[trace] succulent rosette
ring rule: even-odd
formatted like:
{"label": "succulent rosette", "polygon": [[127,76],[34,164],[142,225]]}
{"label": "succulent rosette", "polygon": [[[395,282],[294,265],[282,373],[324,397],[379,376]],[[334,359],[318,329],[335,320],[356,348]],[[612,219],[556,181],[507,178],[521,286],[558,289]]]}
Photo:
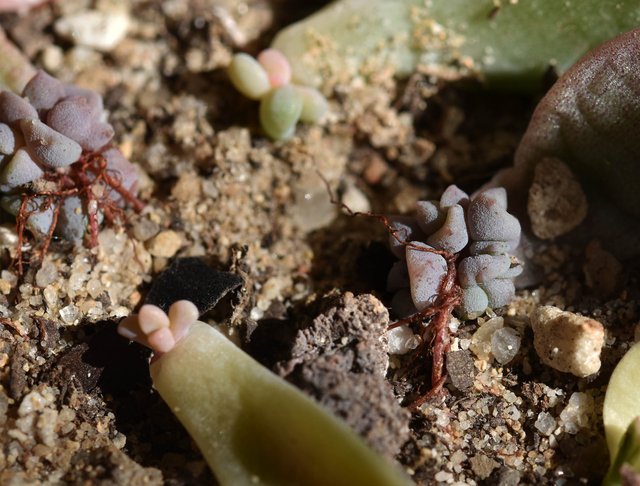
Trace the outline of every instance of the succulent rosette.
{"label": "succulent rosette", "polygon": [[522,265],[508,253],[517,247],[521,229],[517,218],[507,212],[507,196],[504,188],[494,188],[483,191],[471,198],[456,186],[451,185],[444,192],[439,201],[418,201],[416,217],[396,217],[391,220],[391,226],[396,232],[390,239],[392,252],[400,259],[392,268],[388,277],[388,290],[395,292],[391,308],[401,317],[423,310],[435,302],[448,269],[446,260],[438,251],[453,254],[463,254],[457,265],[457,279],[463,293],[457,312],[466,317],[473,317],[484,313],[487,308],[497,308],[508,304],[515,295],[514,278],[522,272]]}
{"label": "succulent rosette", "polygon": [[21,96],[9,91],[0,91],[0,203],[5,210],[24,219],[24,224],[37,237],[51,235],[54,230],[58,235],[75,242],[81,241],[88,226],[117,209],[124,199],[136,193],[137,173],[133,166],[111,142],[114,135],[114,129],[106,120],[102,97],[93,91],[62,83],[44,72],[39,70],[26,85]]}

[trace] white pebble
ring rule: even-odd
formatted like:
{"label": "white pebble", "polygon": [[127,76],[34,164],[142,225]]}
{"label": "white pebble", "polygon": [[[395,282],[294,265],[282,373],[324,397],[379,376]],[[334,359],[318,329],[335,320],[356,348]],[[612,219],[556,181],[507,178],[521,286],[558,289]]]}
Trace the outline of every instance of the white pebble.
{"label": "white pebble", "polygon": [[77,45],[87,47],[106,52],[112,50],[125,36],[129,27],[130,21],[128,13],[122,10],[105,12],[94,10],[89,11],[83,11],[60,18],[53,26],[56,33]]}
{"label": "white pebble", "polygon": [[534,335],[534,345],[537,353],[543,363],[559,371],[571,373],[579,377],[585,377],[596,373],[601,367],[600,352],[604,345],[604,326],[596,320],[569,312],[565,312],[553,306],[540,306],[531,314],[531,322]]}
{"label": "white pebble", "polygon": [[479,359],[487,360],[491,357],[492,351],[492,346],[491,339],[495,331],[496,331],[504,326],[504,319],[501,317],[496,317],[491,319],[490,319],[479,327],[473,335],[471,341],[470,349]]}
{"label": "white pebble", "polygon": [[507,364],[516,356],[520,348],[521,338],[519,334],[515,329],[508,327],[503,327],[503,328],[496,330],[491,337],[491,351],[496,360],[501,364]]}
{"label": "white pebble", "polygon": [[547,412],[541,412],[538,416],[536,421],[534,425],[539,432],[544,436],[548,436],[552,434],[556,427],[556,421],[552,415]]}
{"label": "white pebble", "polygon": [[386,333],[387,341],[387,351],[389,354],[400,355],[405,354],[417,348],[420,342],[420,338],[411,331],[411,330],[407,325],[403,325],[390,330]]}

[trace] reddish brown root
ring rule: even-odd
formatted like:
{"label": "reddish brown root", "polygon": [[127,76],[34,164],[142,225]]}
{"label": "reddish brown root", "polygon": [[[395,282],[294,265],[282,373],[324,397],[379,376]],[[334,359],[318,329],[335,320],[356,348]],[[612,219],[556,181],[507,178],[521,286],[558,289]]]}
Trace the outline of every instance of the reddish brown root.
{"label": "reddish brown root", "polygon": [[361,216],[375,219],[383,224],[389,234],[400,244],[414,250],[438,254],[447,261],[447,273],[440,284],[437,298],[434,304],[408,317],[395,322],[388,326],[389,330],[405,325],[416,324],[430,318],[430,322],[423,335],[423,342],[414,353],[416,358],[422,357],[427,354],[428,348],[427,344],[431,335],[431,353],[432,357],[431,386],[429,391],[421,395],[410,404],[408,408],[415,409],[441,393],[446,379],[445,366],[445,358],[450,346],[450,338],[448,325],[454,309],[460,303],[461,289],[457,282],[456,261],[457,255],[444,251],[412,244],[399,236],[398,231],[392,227],[387,216],[369,212],[360,212],[351,210],[347,205],[337,200],[327,181],[322,174],[319,174],[325,185],[332,204],[336,205],[343,209],[351,217]]}
{"label": "reddish brown root", "polygon": [[[67,198],[78,197],[87,213],[87,239],[85,243],[90,249],[98,245],[99,223],[99,215],[103,214],[108,225],[124,224],[124,210],[111,195],[112,191],[116,193],[137,212],[143,210],[144,204],[122,185],[118,174],[110,173],[105,158],[99,153],[83,154],[79,161],[68,167],[65,171],[46,173],[45,180],[53,184],[54,189],[45,191],[34,191],[22,195],[22,201],[16,217],[16,229],[18,236],[17,252],[14,264],[20,277],[23,273],[24,267],[23,247],[25,240],[25,231],[28,220],[33,214],[53,208],[52,223],[47,233],[40,243],[38,252],[39,260],[43,261],[53,239],[56,226],[58,222],[61,205]],[[42,201],[39,205],[31,204],[36,201]],[[102,195],[96,195],[101,191]],[[27,209],[36,206],[31,210]]]}

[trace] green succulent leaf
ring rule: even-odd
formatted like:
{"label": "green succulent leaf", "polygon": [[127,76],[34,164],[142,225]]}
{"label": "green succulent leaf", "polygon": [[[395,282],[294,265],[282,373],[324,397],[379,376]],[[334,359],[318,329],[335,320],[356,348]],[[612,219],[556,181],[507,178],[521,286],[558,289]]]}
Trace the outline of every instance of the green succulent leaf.
{"label": "green succulent leaf", "polygon": [[317,86],[333,74],[364,74],[392,64],[398,76],[407,76],[420,64],[436,72],[474,73],[494,87],[525,91],[539,89],[545,72],[553,65],[561,74],[587,51],[604,41],[640,25],[640,3],[634,0],[607,2],[599,0],[562,1],[558,0],[340,0],[310,17],[283,30],[274,41],[273,46],[286,54],[292,64],[294,80],[299,83]]}
{"label": "green succulent leaf", "polygon": [[259,364],[210,326],[197,321],[179,345],[150,365],[154,386],[194,439],[221,484],[237,486],[257,484],[268,485],[303,484],[308,486],[332,485],[409,486],[409,479],[368,448],[355,433],[297,389]]}
{"label": "green succulent leaf", "polygon": [[623,437],[619,450],[612,464],[608,473],[603,482],[603,486],[617,486],[625,484],[638,484],[640,481],[640,415],[632,421]]}

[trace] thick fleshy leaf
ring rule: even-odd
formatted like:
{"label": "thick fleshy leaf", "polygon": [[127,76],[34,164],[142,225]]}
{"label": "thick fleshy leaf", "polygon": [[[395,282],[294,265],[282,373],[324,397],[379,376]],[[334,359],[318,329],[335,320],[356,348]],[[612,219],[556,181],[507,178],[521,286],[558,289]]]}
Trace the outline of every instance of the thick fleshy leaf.
{"label": "thick fleshy leaf", "polygon": [[[441,256],[435,253],[428,251],[423,251],[408,247],[406,251],[407,265],[410,283],[411,295],[415,306],[420,311],[433,304],[437,297],[440,286],[447,272],[447,264],[445,259]],[[428,249],[430,247],[426,244],[414,241],[412,244]]]}
{"label": "thick fleshy leaf", "polygon": [[464,258],[460,263],[458,267],[458,278],[462,287],[464,288],[477,285],[483,282],[487,282],[491,280],[502,276],[508,271],[511,265],[511,258],[507,255],[483,255],[472,256]]}
{"label": "thick fleshy leaf", "polygon": [[23,96],[28,99],[31,105],[39,112],[45,111],[51,109],[59,100],[65,96],[64,85],[59,81],[45,72],[41,70],[27,83],[23,92]]}
{"label": "thick fleshy leaf", "polygon": [[73,97],[77,96],[82,97],[86,100],[94,117],[95,117],[102,121],[101,116],[103,115],[104,107],[103,99],[101,95],[95,91],[70,84],[64,85],[65,97]]}
{"label": "thick fleshy leaf", "polygon": [[40,167],[33,159],[25,147],[17,150],[15,154],[3,168],[0,172],[0,191],[7,192],[15,188],[33,181],[39,179],[44,173]]}
{"label": "thick fleshy leaf", "polygon": [[492,86],[510,90],[540,89],[545,73],[552,66],[561,74],[585,53],[602,42],[637,26],[640,22],[640,4],[635,0],[620,0],[613,3],[596,0],[582,0],[578,3],[553,0],[535,0],[500,2],[493,0],[446,0],[438,1],[412,0],[342,0],[334,2],[310,17],[286,28],[277,35],[272,45],[286,55],[292,67],[294,83],[317,86],[327,78],[326,71],[336,75],[331,78],[350,77],[393,66],[399,76],[408,76],[420,65],[430,67],[432,72],[453,75],[475,74]]}
{"label": "thick fleshy leaf", "polygon": [[82,153],[82,148],[78,143],[53,129],[36,119],[24,119],[20,121],[20,126],[27,146],[32,154],[43,164],[52,168],[58,168],[67,166],[79,160]]}
{"label": "thick fleshy leaf", "polygon": [[34,119],[38,119],[38,114],[34,107],[26,100],[12,92],[6,91],[2,91],[0,94],[0,122],[7,124],[17,129],[17,124],[20,120],[25,118]]}
{"label": "thick fleshy leaf", "polygon": [[452,206],[457,204],[461,206],[466,209],[469,203],[469,198],[468,194],[456,186],[452,184],[446,188],[442,195],[440,199],[440,207],[444,209]]}
{"label": "thick fleshy leaf", "polygon": [[271,85],[269,80],[269,76],[264,68],[258,61],[248,54],[240,53],[234,56],[227,70],[230,79],[235,88],[246,97],[256,100],[260,99],[266,95],[271,89]]}
{"label": "thick fleshy leaf", "polygon": [[469,235],[472,239],[482,241],[509,241],[517,239],[520,235],[520,223],[516,218],[505,210],[502,199],[494,194],[490,194],[480,193],[473,199],[469,205],[467,216]]}
{"label": "thick fleshy leaf", "polygon": [[448,208],[446,220],[440,229],[427,238],[427,243],[435,248],[453,253],[457,253],[464,249],[469,241],[464,212],[463,208],[460,205],[456,204]]}
{"label": "thick fleshy leaf", "polygon": [[73,96],[66,98],[55,105],[49,112],[47,118],[47,124],[55,130],[77,142],[84,149],[90,151],[94,151],[106,145],[112,138],[114,133],[113,129],[110,125],[98,121],[92,107],[84,96]]}
{"label": "thick fleshy leaf", "polygon": [[6,124],[0,122],[0,154],[8,155],[12,154],[16,151],[18,142],[16,135],[13,129]]}
{"label": "thick fleshy leaf", "polygon": [[400,259],[404,259],[406,254],[405,249],[405,244],[411,241],[418,241],[423,239],[424,235],[418,226],[415,219],[407,216],[394,216],[389,218],[389,225],[394,232],[394,234],[389,236],[389,242],[390,248],[393,254]]}
{"label": "thick fleshy leaf", "polygon": [[[53,205],[46,204],[45,198],[32,198],[27,204],[25,210],[31,214],[27,221],[27,228],[37,237],[41,237],[48,234],[53,220]],[[6,211],[14,216],[18,215],[23,199],[19,196],[9,196],[0,199],[0,205]]]}
{"label": "thick fleshy leaf", "polygon": [[433,233],[439,229],[444,224],[446,217],[446,213],[441,210],[437,202],[433,201],[418,201],[416,204],[416,221],[422,231],[428,235]]}
{"label": "thick fleshy leaf", "polygon": [[[56,230],[56,234],[62,237],[66,240],[76,243],[81,243],[87,228],[88,220],[85,207],[82,202],[78,197],[74,196],[63,199],[58,218],[58,222]],[[99,218],[101,221],[102,214]]]}
{"label": "thick fleshy leaf", "polygon": [[480,283],[480,287],[486,292],[488,299],[488,303],[490,307],[495,308],[502,307],[510,303],[513,299],[515,295],[515,287],[512,279],[506,278],[501,278],[499,279],[494,279],[484,283]]}

